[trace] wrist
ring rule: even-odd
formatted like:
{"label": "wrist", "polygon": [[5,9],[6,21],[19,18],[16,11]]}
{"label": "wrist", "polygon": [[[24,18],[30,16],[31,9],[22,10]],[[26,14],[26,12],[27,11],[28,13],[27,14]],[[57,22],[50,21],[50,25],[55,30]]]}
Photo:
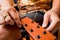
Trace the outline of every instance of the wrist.
{"label": "wrist", "polygon": [[51,10],[57,14],[58,16],[59,14],[59,10],[56,8],[52,8]]}

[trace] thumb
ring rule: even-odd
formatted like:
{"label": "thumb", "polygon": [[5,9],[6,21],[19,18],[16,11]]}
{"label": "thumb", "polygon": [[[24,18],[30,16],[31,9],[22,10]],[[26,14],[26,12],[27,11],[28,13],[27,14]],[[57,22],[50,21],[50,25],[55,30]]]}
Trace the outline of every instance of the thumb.
{"label": "thumb", "polygon": [[20,20],[18,12],[13,8],[11,10],[10,8],[9,14],[16,23],[18,26],[18,27],[22,26],[19,24],[21,24],[19,18]]}
{"label": "thumb", "polygon": [[46,27],[48,24],[49,19],[49,15],[47,14],[44,15],[44,19],[43,22],[42,27]]}

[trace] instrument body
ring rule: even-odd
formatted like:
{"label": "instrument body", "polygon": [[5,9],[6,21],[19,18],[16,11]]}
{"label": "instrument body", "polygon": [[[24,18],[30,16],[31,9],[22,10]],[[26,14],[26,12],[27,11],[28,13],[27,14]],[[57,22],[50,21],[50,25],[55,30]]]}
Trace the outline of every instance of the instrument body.
{"label": "instrument body", "polygon": [[[45,15],[41,12],[37,11],[37,13],[39,15],[35,16],[37,14],[33,12],[33,13],[28,13],[25,15],[21,17],[20,21],[21,21],[21,24],[22,24],[22,28],[20,28],[21,29],[21,32],[24,37],[23,37],[23,40],[55,40],[56,38],[55,36],[43,28],[41,27],[43,21],[42,21],[43,20],[43,15]],[[39,19],[39,20],[38,19]],[[40,21],[40,22],[39,21]],[[38,22],[39,22],[39,23]]]}
{"label": "instrument body", "polygon": [[30,39],[31,40],[55,40],[57,38],[54,36],[46,30],[43,28],[38,24],[29,18],[27,17],[26,17],[21,20],[22,24],[27,32],[28,32]]}

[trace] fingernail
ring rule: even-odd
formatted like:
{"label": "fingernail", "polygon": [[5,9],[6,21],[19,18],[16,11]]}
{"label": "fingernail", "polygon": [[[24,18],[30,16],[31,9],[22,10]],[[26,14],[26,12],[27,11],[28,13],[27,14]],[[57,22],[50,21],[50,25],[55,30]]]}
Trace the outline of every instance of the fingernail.
{"label": "fingernail", "polygon": [[46,30],[49,31],[48,27]]}
{"label": "fingernail", "polygon": [[44,25],[43,23],[42,27],[46,27],[45,23]]}

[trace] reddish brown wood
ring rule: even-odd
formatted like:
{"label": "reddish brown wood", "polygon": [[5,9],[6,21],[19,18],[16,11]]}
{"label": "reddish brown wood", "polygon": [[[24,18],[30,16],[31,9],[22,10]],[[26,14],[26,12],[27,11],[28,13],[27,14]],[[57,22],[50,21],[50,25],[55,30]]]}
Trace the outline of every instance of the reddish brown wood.
{"label": "reddish brown wood", "polygon": [[22,23],[25,29],[30,35],[30,40],[55,40],[56,38],[56,37],[46,30],[37,23],[36,22],[31,20],[30,18],[26,17],[22,19],[21,18],[21,23]]}

